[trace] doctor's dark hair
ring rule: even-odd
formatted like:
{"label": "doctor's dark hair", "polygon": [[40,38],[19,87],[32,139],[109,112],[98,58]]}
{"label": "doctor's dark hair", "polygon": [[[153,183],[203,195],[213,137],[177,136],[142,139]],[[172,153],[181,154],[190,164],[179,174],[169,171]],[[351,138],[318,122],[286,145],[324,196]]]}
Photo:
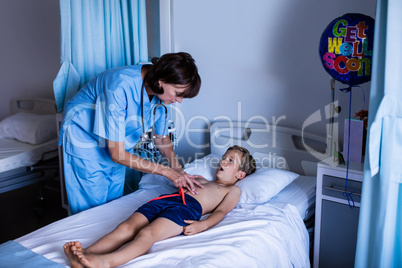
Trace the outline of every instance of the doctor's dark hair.
{"label": "doctor's dark hair", "polygon": [[181,52],[177,53],[170,53],[162,55],[160,58],[155,57],[151,60],[153,64],[149,66],[149,69],[144,79],[154,93],[159,94],[163,94],[164,92],[163,88],[159,86],[159,80],[163,81],[164,83],[176,85],[182,85],[186,87],[186,90],[180,95],[177,97],[192,98],[198,95],[201,84],[201,79],[198,73],[198,70],[194,60],[189,53]]}
{"label": "doctor's dark hair", "polygon": [[226,152],[230,151],[231,150],[236,150],[242,153],[242,157],[239,169],[245,172],[247,176],[255,172],[256,170],[256,164],[255,160],[248,150],[246,148],[236,145],[233,146],[229,147]]}

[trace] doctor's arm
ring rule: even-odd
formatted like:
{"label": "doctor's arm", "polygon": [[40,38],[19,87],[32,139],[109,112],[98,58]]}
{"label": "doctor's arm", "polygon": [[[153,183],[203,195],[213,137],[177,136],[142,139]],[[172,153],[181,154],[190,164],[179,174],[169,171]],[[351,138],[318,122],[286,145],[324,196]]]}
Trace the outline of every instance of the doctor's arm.
{"label": "doctor's arm", "polygon": [[[194,184],[195,184],[202,188],[202,186],[195,178],[200,176],[194,176],[186,174],[185,172],[181,170],[181,165],[175,167],[180,167],[180,169],[176,169],[172,168],[156,163],[149,161],[128,152],[124,149],[124,142],[116,142],[107,140],[107,144],[112,160],[117,163],[142,172],[156,174],[161,175],[167,178],[174,183],[175,186],[179,188],[185,187],[193,193],[197,193]],[[169,152],[168,145],[164,153],[175,158],[171,158],[167,161],[177,161],[176,155],[174,154],[173,147],[171,146],[174,156]],[[166,156],[161,152],[164,157]]]}
{"label": "doctor's arm", "polygon": [[163,157],[167,160],[170,167],[176,170],[182,170],[182,167],[178,160],[172,145],[171,140],[168,136],[164,136],[156,135],[157,138],[153,139],[154,143]]}

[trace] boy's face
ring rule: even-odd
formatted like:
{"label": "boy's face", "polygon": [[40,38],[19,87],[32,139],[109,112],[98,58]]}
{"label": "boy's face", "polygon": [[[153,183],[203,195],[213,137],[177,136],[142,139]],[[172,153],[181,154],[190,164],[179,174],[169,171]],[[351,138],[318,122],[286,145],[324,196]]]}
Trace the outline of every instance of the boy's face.
{"label": "boy's face", "polygon": [[218,181],[225,182],[229,182],[234,184],[238,179],[241,179],[245,177],[245,172],[240,170],[239,169],[242,160],[243,154],[243,153],[237,150],[229,150],[223,155],[221,160],[218,165],[216,176]]}

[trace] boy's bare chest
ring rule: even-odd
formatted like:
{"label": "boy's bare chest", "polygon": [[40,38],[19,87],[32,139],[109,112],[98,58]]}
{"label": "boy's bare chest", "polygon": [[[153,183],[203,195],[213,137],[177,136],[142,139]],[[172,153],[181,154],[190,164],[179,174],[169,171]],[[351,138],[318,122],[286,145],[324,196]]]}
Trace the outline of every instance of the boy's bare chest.
{"label": "boy's bare chest", "polygon": [[226,194],[227,190],[228,192],[228,187],[220,185],[216,183],[212,182],[208,182],[202,184],[204,187],[200,189],[199,188],[199,193],[203,192],[204,193],[210,193],[217,194],[222,193]]}
{"label": "boy's bare chest", "polygon": [[197,187],[198,194],[194,195],[190,194],[191,195],[200,202],[200,203],[203,208],[203,214],[211,212],[222,200],[228,192],[230,188],[225,186],[220,185],[214,182],[207,182],[201,184],[205,187],[201,188]]}

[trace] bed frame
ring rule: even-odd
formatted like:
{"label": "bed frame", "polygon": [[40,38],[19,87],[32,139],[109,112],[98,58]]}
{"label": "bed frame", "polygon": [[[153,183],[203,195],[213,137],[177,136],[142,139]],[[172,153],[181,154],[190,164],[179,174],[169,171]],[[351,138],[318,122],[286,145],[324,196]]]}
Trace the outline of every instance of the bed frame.
{"label": "bed frame", "polygon": [[[57,149],[54,151],[43,153],[40,161],[34,165],[22,167],[0,173],[0,194],[6,192],[33,184],[42,182],[57,177],[59,166]],[[11,99],[10,106],[11,115],[20,112],[24,112],[40,114],[56,114],[57,109],[56,106],[55,101],[47,99],[35,98],[20,98],[16,99]],[[39,199],[43,199],[42,192],[42,187],[40,187]]]}
{"label": "bed frame", "polygon": [[12,99],[10,105],[10,110],[11,114],[14,114],[18,112],[26,112],[40,114],[56,114],[57,110],[57,108],[56,104],[54,100],[39,98],[15,98],[17,99]]}
{"label": "bed frame", "polygon": [[[256,161],[265,161],[257,158],[263,156],[272,164],[271,167],[277,168],[276,164],[286,162],[287,169],[301,175],[316,177],[317,171],[317,163],[321,160],[312,155],[315,153],[325,155],[327,150],[326,139],[316,135],[288,127],[272,125],[261,122],[238,122],[218,121],[211,124],[210,139],[210,143],[211,153],[218,156],[223,155],[228,147],[234,145],[238,145],[247,148],[254,157]],[[315,206],[313,206],[309,218],[305,219],[304,223],[309,234],[310,244],[310,260],[313,260],[315,215]],[[314,150],[313,154],[310,150]]]}

